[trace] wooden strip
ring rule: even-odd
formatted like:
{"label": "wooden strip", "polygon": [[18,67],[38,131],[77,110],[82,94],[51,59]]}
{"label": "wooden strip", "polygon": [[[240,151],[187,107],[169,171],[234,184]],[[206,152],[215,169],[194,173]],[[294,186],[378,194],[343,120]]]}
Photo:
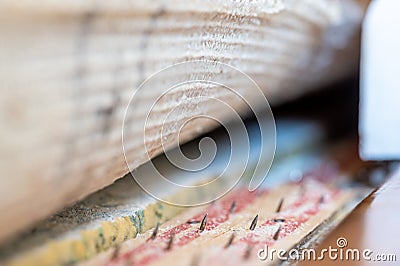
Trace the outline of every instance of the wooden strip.
{"label": "wooden strip", "polygon": [[[148,240],[151,235],[152,231],[147,232],[136,239],[125,243],[119,247],[119,256],[110,258],[111,251],[105,253],[81,265],[171,265],[189,265],[195,261],[197,265],[203,265],[227,263],[232,264],[257,265],[261,262],[257,256],[258,250],[266,245],[272,248],[289,250],[312,232],[323,222],[330,218],[333,214],[355,199],[357,192],[349,190],[339,190],[309,179],[301,186],[297,184],[285,185],[270,191],[251,193],[243,191],[238,191],[208,207],[189,210],[185,213],[159,227],[158,236],[153,240]],[[198,220],[208,213],[206,230],[200,233],[199,224],[187,222]],[[275,212],[282,196],[285,196],[285,204],[279,214]],[[255,215],[259,215],[258,222],[254,230],[248,229]],[[232,200],[236,200],[238,207],[233,213],[229,212]],[[174,238],[172,248],[164,249],[173,234]],[[321,204],[320,199],[321,192],[327,200]],[[232,234],[236,235],[229,247],[225,245],[231,241]],[[267,264],[276,263],[276,258],[272,260],[266,260]]]}

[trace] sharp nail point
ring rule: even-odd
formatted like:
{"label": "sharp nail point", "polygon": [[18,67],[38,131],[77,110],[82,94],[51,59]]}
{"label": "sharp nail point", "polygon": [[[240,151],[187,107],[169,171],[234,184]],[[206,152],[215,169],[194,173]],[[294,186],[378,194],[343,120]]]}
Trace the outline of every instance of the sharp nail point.
{"label": "sharp nail point", "polygon": [[156,226],[153,231],[151,236],[150,237],[151,240],[154,240],[156,237],[159,229],[159,225],[160,225],[158,221],[156,225]]}
{"label": "sharp nail point", "polygon": [[252,231],[254,230],[257,224],[258,218],[258,213],[253,220],[251,224],[249,229]]}
{"label": "sharp nail point", "polygon": [[324,195],[321,195],[318,201],[319,204],[321,204],[325,202],[325,198]]}
{"label": "sharp nail point", "polygon": [[250,257],[251,253],[251,252],[253,248],[251,245],[247,245],[247,247],[244,255],[244,259],[246,260]]}
{"label": "sharp nail point", "polygon": [[113,251],[111,259],[114,260],[119,256],[120,250],[120,245],[116,245],[118,246],[115,246],[114,251]]}
{"label": "sharp nail point", "polygon": [[170,238],[169,239],[166,247],[165,250],[167,250],[167,251],[171,249],[172,247],[173,242],[174,238],[174,234],[171,234]]}
{"label": "sharp nail point", "polygon": [[233,232],[229,239],[226,245],[225,244],[225,248],[229,248],[232,244],[235,237],[235,235]]}
{"label": "sharp nail point", "polygon": [[207,222],[207,218],[208,214],[207,212],[201,222],[201,224],[199,228],[200,232],[203,232],[205,230]]}
{"label": "sharp nail point", "polygon": [[235,211],[236,205],[236,200],[234,200],[231,205],[229,212],[231,214]]}
{"label": "sharp nail point", "polygon": [[281,229],[281,226],[279,226],[279,227],[275,233],[273,237],[273,240],[276,240],[274,241],[278,240]]}
{"label": "sharp nail point", "polygon": [[276,210],[276,213],[279,213],[281,210],[283,204],[284,198],[280,198],[282,199],[280,200]]}

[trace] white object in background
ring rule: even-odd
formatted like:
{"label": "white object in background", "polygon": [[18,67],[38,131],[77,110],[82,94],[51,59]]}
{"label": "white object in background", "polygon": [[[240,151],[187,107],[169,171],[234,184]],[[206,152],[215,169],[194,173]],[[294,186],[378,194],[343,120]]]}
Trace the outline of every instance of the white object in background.
{"label": "white object in background", "polygon": [[361,87],[360,96],[360,123],[359,127],[360,139],[360,155],[363,160],[393,160],[400,159],[400,11],[400,0],[376,0],[371,2],[364,21],[363,26],[361,60],[361,70],[360,83]]}

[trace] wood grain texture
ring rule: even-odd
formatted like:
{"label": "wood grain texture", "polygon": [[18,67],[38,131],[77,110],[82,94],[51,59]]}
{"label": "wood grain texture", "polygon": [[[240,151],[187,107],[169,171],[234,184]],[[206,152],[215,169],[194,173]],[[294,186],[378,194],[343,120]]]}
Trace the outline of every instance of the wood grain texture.
{"label": "wood grain texture", "polygon": [[[325,0],[283,1],[275,0],[253,1],[232,1],[228,0],[210,1],[52,1],[0,1],[0,126],[0,196],[0,241],[69,204],[111,183],[128,172],[122,152],[121,133],[123,114],[134,89],[151,74],[174,63],[196,59],[214,60],[233,65],[251,76],[261,87],[272,104],[293,98],[320,85],[345,76],[356,70],[358,62],[358,28],[365,8],[364,1],[337,1]],[[132,167],[139,166],[149,159],[138,143],[141,128],[135,127],[136,121],[145,117],[139,105],[137,117],[125,122],[132,130],[127,133],[126,151],[137,159],[132,162]],[[165,101],[165,112],[176,106],[182,106],[182,118],[193,117],[194,113],[181,99],[182,94],[189,94],[197,88],[201,94],[206,89],[199,86],[195,88],[188,86]],[[183,142],[216,126],[205,120],[184,128],[180,136]],[[162,124],[154,120],[147,142],[152,148],[149,156],[153,157],[161,151],[160,129]],[[198,113],[213,114],[217,112],[215,106],[206,102]],[[161,94],[164,88],[160,86],[156,89],[147,92],[150,98]],[[243,82],[239,77],[227,75],[229,79],[238,86]],[[171,133],[177,132],[180,126],[179,122],[168,126]],[[192,73],[189,69],[176,75],[187,76]],[[140,106],[148,106],[152,102],[144,100]],[[215,91],[219,98],[224,99],[224,93]]]}

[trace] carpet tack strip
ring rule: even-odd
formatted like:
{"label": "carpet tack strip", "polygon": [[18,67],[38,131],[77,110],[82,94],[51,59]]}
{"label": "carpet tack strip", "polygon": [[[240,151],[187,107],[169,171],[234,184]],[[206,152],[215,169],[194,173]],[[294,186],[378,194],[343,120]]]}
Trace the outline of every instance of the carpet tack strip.
{"label": "carpet tack strip", "polygon": [[[260,191],[251,193],[244,188],[239,188],[213,204],[208,206],[189,209],[177,217],[159,227],[159,235],[152,241],[145,241],[152,235],[153,229],[133,239],[124,243],[118,257],[114,258],[110,252],[104,253],[82,264],[87,266],[92,265],[105,265],[109,266],[124,265],[190,265],[194,260],[197,265],[220,265],[224,263],[235,266],[240,261],[246,264],[256,264],[260,262],[256,252],[265,246],[278,249],[283,248],[287,250],[299,243],[321,224],[360,196],[360,190],[339,188],[311,179],[306,179],[302,185],[290,183],[271,190],[264,189]],[[203,231],[198,223],[188,223],[187,221],[203,220],[204,216],[208,218]],[[282,196],[286,197],[285,202],[278,214],[275,207],[282,202]],[[252,231],[249,226],[258,214],[258,221]],[[237,199],[236,206],[232,213],[231,208],[233,199]],[[173,236],[173,245],[168,249],[164,249],[169,242]],[[324,202],[319,201],[322,193],[324,194]],[[276,259],[266,262],[277,263]],[[304,193],[298,193],[301,188]]]}

